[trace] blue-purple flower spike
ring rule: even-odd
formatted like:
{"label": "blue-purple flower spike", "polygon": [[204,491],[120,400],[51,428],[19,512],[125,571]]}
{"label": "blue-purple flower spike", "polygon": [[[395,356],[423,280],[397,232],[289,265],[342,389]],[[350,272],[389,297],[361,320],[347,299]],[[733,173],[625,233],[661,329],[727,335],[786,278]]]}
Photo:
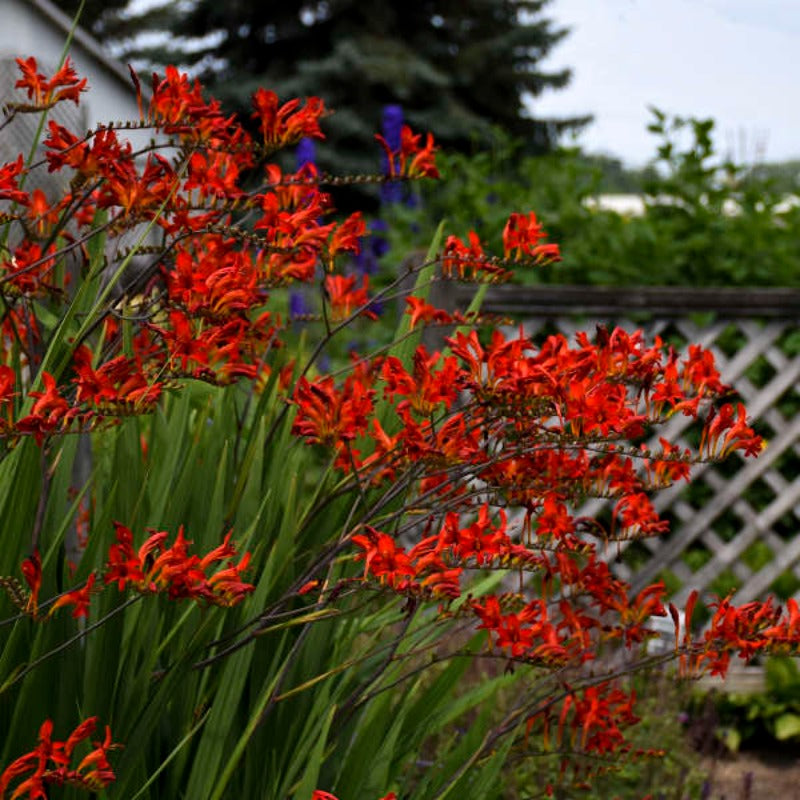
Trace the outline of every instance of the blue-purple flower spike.
{"label": "blue-purple flower spike", "polygon": [[[381,130],[383,137],[391,150],[396,151],[400,149],[401,135],[404,119],[402,106],[395,104],[390,104],[383,107]],[[381,198],[383,202],[390,203],[402,201],[403,187],[401,183],[396,182],[384,184],[381,188]],[[388,175],[390,171],[390,166],[388,162],[388,157],[384,154],[382,160],[382,168],[383,174]]]}
{"label": "blue-purple flower spike", "polygon": [[298,170],[309,163],[315,164],[316,154],[316,150],[315,145],[312,139],[308,137],[303,137],[298,143],[295,154],[296,166]]}

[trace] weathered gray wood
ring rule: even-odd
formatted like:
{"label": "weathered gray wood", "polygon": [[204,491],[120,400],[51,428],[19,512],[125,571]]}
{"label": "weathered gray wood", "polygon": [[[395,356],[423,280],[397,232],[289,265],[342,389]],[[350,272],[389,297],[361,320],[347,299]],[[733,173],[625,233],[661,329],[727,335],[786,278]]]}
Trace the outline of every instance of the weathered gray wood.
{"label": "weathered gray wood", "polygon": [[[616,287],[546,286],[527,287],[504,285],[490,287],[483,305],[484,312],[519,316],[552,318],[564,315],[584,314],[606,317],[618,317],[637,313],[650,314],[661,317],[680,318],[696,313],[714,313],[725,319],[757,317],[763,318],[772,317],[796,318],[800,310],[800,290],[785,288],[756,288],[750,289],[671,287],[644,287],[638,288]],[[454,294],[462,301],[471,297],[475,286],[456,284]]]}

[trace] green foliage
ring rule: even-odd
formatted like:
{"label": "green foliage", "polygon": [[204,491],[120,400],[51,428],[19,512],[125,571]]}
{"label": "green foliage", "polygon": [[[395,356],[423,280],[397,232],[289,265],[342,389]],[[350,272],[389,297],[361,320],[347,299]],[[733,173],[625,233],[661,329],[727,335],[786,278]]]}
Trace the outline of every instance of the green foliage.
{"label": "green foliage", "polygon": [[605,162],[588,159],[575,150],[562,150],[540,157],[526,156],[520,146],[498,133],[493,150],[470,157],[454,153],[441,158],[443,184],[422,187],[416,208],[393,206],[386,210],[396,252],[404,252],[412,231],[428,230],[432,221],[447,215],[454,230],[463,235],[471,228],[496,248],[500,245],[507,206],[534,209],[553,240],[562,244],[563,263],[556,269],[528,272],[523,281],[600,285],[688,285],[731,286],[800,285],[800,242],[795,233],[800,222],[800,209],[784,202],[783,190],[767,175],[720,159],[712,147],[713,120],[670,117],[655,109],[649,129],[658,138],[657,153],[651,168],[630,179],[642,187],[645,210],[640,216],[596,208],[596,197],[614,183],[613,172]]}
{"label": "green foliage", "polygon": [[[728,750],[736,751],[740,748],[754,745],[763,747],[775,742],[800,743],[800,670],[796,658],[772,656],[764,664],[765,686],[764,691],[752,693],[717,693],[711,698],[716,716],[715,734]],[[697,714],[702,705],[709,702],[709,697],[696,697],[691,707],[693,713]]]}

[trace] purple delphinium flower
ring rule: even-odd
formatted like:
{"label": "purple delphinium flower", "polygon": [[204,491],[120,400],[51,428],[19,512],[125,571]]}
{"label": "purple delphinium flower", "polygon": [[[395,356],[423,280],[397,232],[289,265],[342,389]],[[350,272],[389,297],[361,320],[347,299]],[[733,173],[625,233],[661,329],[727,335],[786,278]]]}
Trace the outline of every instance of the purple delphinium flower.
{"label": "purple delphinium flower", "polygon": [[[391,104],[383,106],[381,132],[387,144],[393,152],[400,148],[402,130],[404,119],[402,106],[395,104]],[[384,184],[381,188],[381,198],[383,202],[388,203],[400,202],[403,197],[403,185],[397,181]],[[385,152],[382,157],[382,170],[384,175],[390,174],[390,166]]]}
{"label": "purple delphinium flower", "polygon": [[313,310],[308,303],[305,293],[301,290],[294,290],[289,293],[289,315],[290,319],[294,319],[312,313]]}
{"label": "purple delphinium flower", "polygon": [[316,148],[313,140],[308,137],[304,137],[298,142],[295,153],[296,169],[300,169],[304,166],[309,163],[315,164],[316,156]]}

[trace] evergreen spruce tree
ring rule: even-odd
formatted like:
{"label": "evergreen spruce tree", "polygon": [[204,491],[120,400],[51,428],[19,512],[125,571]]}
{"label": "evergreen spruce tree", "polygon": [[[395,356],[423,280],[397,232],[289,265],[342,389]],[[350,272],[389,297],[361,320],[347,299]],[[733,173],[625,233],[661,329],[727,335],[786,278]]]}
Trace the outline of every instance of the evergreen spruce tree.
{"label": "evergreen spruce tree", "polygon": [[[281,97],[319,95],[336,114],[325,122],[326,142],[317,149],[320,167],[352,172],[375,172],[380,159],[371,142],[389,106],[402,108],[403,120],[417,130],[432,130],[442,147],[468,152],[477,140],[487,140],[494,125],[523,140],[530,154],[551,150],[560,133],[583,125],[589,118],[550,120],[530,117],[522,98],[536,97],[546,90],[564,88],[570,79],[570,70],[544,71],[540,63],[566,34],[543,14],[549,0],[404,0],[400,2],[373,2],[362,0],[261,0],[192,0],[186,3],[171,2],[116,24],[107,13],[98,32],[114,42],[116,51],[140,68],[176,63],[194,72],[231,111],[248,112],[249,97],[258,86],[272,87]],[[133,33],[145,30],[171,32],[159,45],[143,48]],[[374,161],[364,161],[364,153],[376,152]]]}
{"label": "evergreen spruce tree", "polygon": [[80,11],[80,24],[97,38],[104,41],[120,34],[121,28],[125,26],[126,15],[123,13],[131,0],[55,0],[56,4],[69,16],[73,18]]}

